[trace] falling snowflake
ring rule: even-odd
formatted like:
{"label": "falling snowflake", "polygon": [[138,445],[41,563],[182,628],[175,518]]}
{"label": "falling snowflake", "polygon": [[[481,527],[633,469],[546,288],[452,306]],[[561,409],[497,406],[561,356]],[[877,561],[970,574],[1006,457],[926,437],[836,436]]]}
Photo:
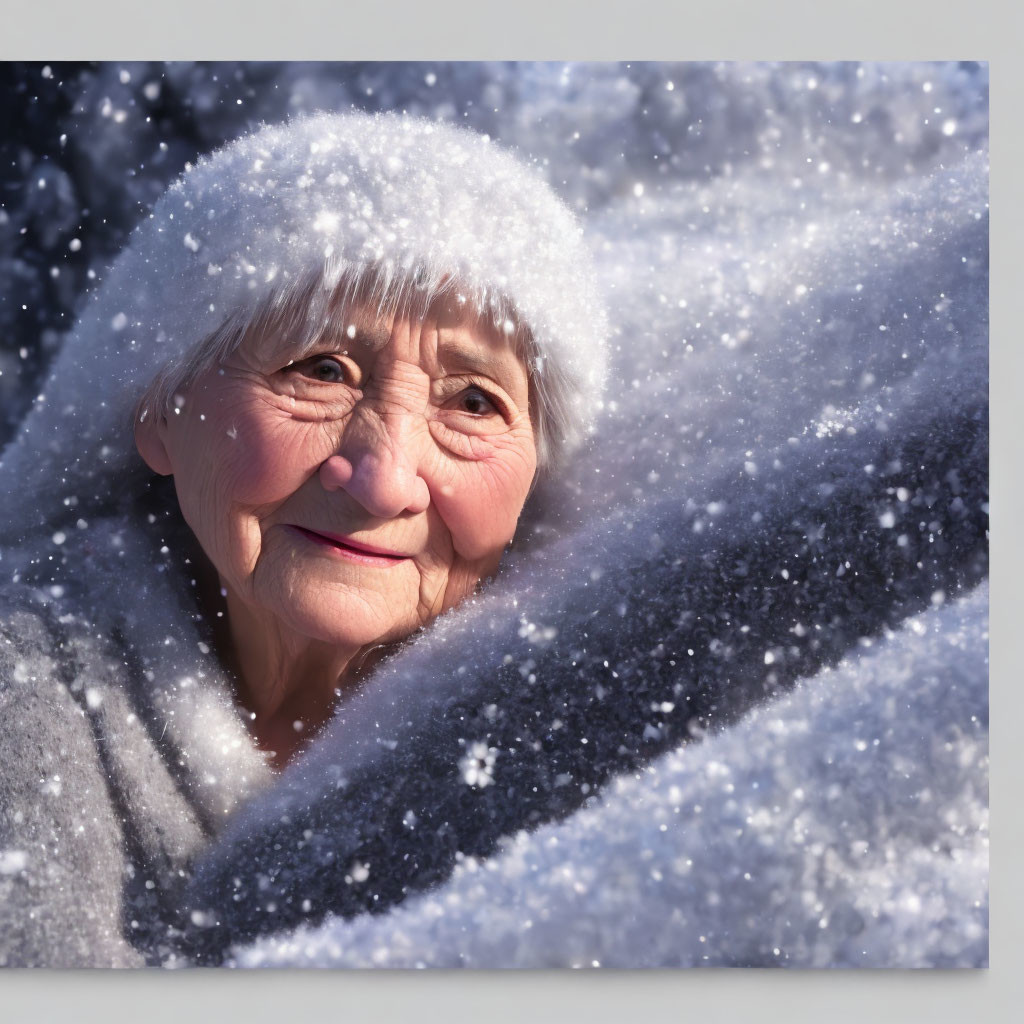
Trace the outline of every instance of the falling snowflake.
{"label": "falling snowflake", "polygon": [[466,756],[461,759],[459,764],[463,779],[467,785],[482,788],[494,782],[493,771],[497,756],[497,750],[482,742],[474,742],[470,746]]}

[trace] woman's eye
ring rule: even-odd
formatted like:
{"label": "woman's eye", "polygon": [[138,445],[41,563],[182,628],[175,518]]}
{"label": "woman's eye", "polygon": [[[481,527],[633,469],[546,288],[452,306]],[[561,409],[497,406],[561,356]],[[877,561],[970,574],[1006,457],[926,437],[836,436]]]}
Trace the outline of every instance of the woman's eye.
{"label": "woman's eye", "polygon": [[299,372],[316,380],[328,383],[340,383],[346,380],[346,370],[343,364],[333,357],[317,356],[300,362],[288,367],[289,370]]}
{"label": "woman's eye", "polygon": [[499,412],[496,405],[482,390],[471,388],[464,392],[459,399],[459,406],[462,410],[475,416],[484,416]]}
{"label": "woman's eye", "polygon": [[321,381],[333,383],[343,381],[345,377],[345,371],[341,364],[332,358],[319,358],[314,361],[310,368],[311,375]]}

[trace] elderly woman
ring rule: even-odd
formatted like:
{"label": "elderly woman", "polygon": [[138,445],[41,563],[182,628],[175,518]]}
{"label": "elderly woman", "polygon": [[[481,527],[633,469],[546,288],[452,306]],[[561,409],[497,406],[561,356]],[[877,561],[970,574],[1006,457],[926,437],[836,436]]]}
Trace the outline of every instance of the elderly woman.
{"label": "elderly woman", "polygon": [[[3,559],[13,584],[6,595],[2,732],[4,861],[0,962],[59,965],[128,964],[157,959],[190,861],[233,809],[293,758],[383,654],[465,600],[496,570],[534,481],[577,443],[598,404],[605,328],[576,223],[544,183],[482,137],[410,118],[316,117],[252,134],[186,170],[143,222],[89,304],[2,468],[8,507]],[[173,479],[173,495],[155,476]]]}
{"label": "elderly woman", "polygon": [[367,655],[408,636],[460,602],[493,571],[512,534],[538,465],[525,349],[501,323],[458,302],[449,290],[418,308],[389,310],[371,293],[338,301],[312,339],[303,343],[287,310],[260,328],[242,328],[237,345],[172,397],[145,405],[137,428],[138,449],[155,472],[173,476],[181,511],[215,570],[226,605],[226,635],[219,646],[235,669],[255,739],[280,765],[291,756],[301,738],[324,723],[336,699],[367,667]]}
{"label": "elderly woman", "polygon": [[[575,448],[600,405],[605,325],[575,221],[536,177],[480,137],[411,119],[317,118],[254,134],[189,170],[145,220],[85,311],[0,469],[5,511],[0,552],[0,963],[70,965],[225,963],[481,966],[735,964],[947,965],[985,962],[985,590],[957,599],[987,574],[987,404],[984,358],[932,319],[935,294],[984,295],[987,237],[972,200],[950,209],[955,181],[900,209],[950,258],[941,281],[922,263],[915,337],[940,337],[907,375],[886,342],[876,353],[877,390],[801,433],[800,412],[830,401],[851,356],[835,339],[867,332],[842,288],[820,300],[821,330],[758,323],[742,367],[710,378],[724,395],[754,365],[758,387],[808,391],[775,427],[762,414],[727,429],[719,408],[708,465],[694,469],[693,419],[714,420],[699,389],[686,423],[673,403],[703,364],[681,357],[686,336],[651,283],[693,271],[705,251],[677,267],[662,215],[709,207],[705,195],[634,206],[603,224],[609,238],[648,231],[614,254],[619,338],[597,445]],[[536,478],[527,542],[493,575]],[[870,262],[895,275],[907,256],[870,243]]]}

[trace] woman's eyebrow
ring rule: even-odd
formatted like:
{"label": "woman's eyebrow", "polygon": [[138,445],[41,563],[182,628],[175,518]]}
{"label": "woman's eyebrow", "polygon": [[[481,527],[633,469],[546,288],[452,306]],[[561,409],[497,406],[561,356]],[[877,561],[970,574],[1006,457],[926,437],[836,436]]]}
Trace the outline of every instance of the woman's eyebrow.
{"label": "woman's eyebrow", "polygon": [[391,339],[391,330],[388,326],[378,323],[362,323],[356,322],[348,326],[344,332],[341,340],[354,343],[375,352],[380,350],[387,346]]}
{"label": "woman's eyebrow", "polygon": [[446,373],[461,372],[469,372],[487,376],[499,382],[507,382],[513,374],[517,361],[511,353],[495,353],[482,348],[458,344],[449,344],[440,346],[437,359]]}

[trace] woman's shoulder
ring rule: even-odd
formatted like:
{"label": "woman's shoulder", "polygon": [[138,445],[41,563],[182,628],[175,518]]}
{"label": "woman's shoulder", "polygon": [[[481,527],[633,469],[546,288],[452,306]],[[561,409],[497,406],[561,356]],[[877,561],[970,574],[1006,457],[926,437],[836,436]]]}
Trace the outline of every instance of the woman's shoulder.
{"label": "woman's shoulder", "polygon": [[75,671],[66,634],[62,635],[61,614],[29,587],[0,587],[0,965],[44,965],[48,966],[129,965],[140,959],[120,937],[119,897],[123,865],[121,828],[105,779],[101,755],[86,712],[88,698]]}
{"label": "woman's shoulder", "polygon": [[72,644],[56,610],[46,604],[31,587],[0,587],[0,810],[12,811],[16,825],[28,809],[33,813],[73,787],[82,787],[83,805],[103,791],[102,772],[95,736],[87,715],[88,699],[83,676],[74,663]]}
{"label": "woman's shoulder", "polygon": [[35,696],[41,698],[52,696],[54,688],[66,690],[65,679],[59,669],[63,651],[57,617],[40,592],[34,587],[9,584],[0,588],[0,693],[10,698]]}
{"label": "woman's shoulder", "polygon": [[9,583],[0,587],[0,691],[14,698],[20,694],[59,703],[69,694],[80,708],[85,702],[84,679],[95,672],[86,672],[100,656],[109,661],[114,639],[96,626],[86,609],[64,595],[62,587],[39,587],[29,584]]}

